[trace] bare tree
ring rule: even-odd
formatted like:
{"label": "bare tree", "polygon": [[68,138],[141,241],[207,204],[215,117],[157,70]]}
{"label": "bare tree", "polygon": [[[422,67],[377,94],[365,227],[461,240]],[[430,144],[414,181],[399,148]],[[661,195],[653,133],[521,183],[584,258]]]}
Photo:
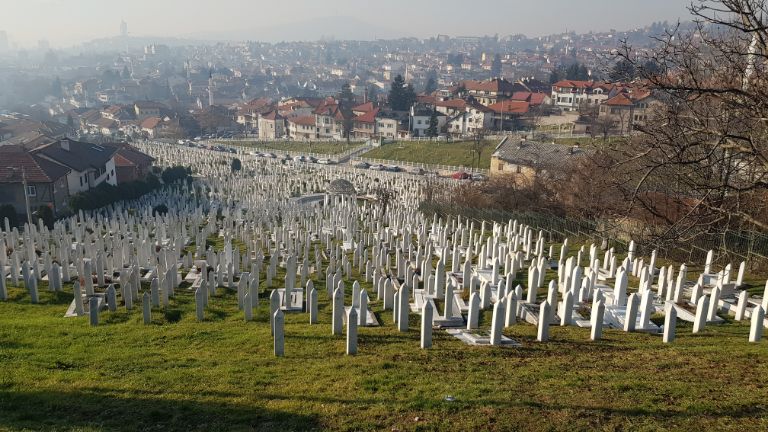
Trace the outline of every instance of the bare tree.
{"label": "bare tree", "polygon": [[[623,215],[654,220],[656,229],[653,234],[658,241],[690,241],[700,236],[719,237],[727,250],[728,236],[751,229],[767,230],[768,156],[768,78],[767,23],[768,9],[765,0],[699,0],[689,7],[696,23],[689,31],[677,26],[657,38],[658,46],[653,52],[639,58],[628,44],[624,44],[619,56],[633,63],[659,103],[645,124],[636,128],[641,134],[626,143],[620,139],[605,157],[616,188],[622,192],[628,204]],[[649,71],[648,64],[656,65]]]}
{"label": "bare tree", "polygon": [[[479,168],[483,152],[489,143],[486,139],[487,131],[484,129],[477,129],[475,133],[473,134],[471,144],[471,150],[473,158],[472,162],[474,166]],[[475,165],[475,158],[477,161]]]}

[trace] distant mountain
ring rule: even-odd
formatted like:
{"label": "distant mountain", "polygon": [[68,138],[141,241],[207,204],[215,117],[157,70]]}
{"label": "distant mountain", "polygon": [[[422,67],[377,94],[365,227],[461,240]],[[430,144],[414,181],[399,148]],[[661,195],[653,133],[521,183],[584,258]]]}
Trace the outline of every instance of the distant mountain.
{"label": "distant mountain", "polygon": [[332,17],[321,17],[293,23],[263,27],[256,27],[249,29],[243,29],[208,32],[197,32],[182,36],[202,40],[220,40],[239,41],[246,40],[270,42],[293,41],[314,41],[324,39],[347,40],[360,40],[393,39],[403,36],[383,26],[372,24],[352,17],[334,16]]}

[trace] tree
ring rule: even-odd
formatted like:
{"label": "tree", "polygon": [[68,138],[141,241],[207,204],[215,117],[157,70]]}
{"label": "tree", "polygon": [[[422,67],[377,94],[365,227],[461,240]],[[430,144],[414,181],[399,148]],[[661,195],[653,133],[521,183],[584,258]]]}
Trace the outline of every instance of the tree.
{"label": "tree", "polygon": [[339,101],[345,105],[345,106],[350,107],[354,106],[355,102],[355,97],[353,92],[352,92],[350,84],[347,82],[342,85],[341,91],[339,95]]}
{"label": "tree", "polygon": [[471,150],[473,158],[473,164],[475,163],[475,159],[477,160],[476,167],[480,168],[479,167],[484,149],[488,146],[488,142],[485,138],[487,131],[483,129],[478,129],[472,136],[471,146]]}
{"label": "tree", "polygon": [[373,103],[374,107],[378,105],[378,100],[379,90],[377,86],[372,84],[367,89],[367,98],[369,102]]}
{"label": "tree", "polygon": [[427,77],[427,82],[425,86],[424,93],[426,94],[430,94],[434,93],[437,89],[437,75],[436,71],[432,69],[428,72]]}
{"label": "tree", "polygon": [[389,207],[391,203],[395,196],[395,194],[393,190],[386,188],[382,186],[377,186],[373,191],[375,197],[382,211],[382,217],[386,214]]}
{"label": "tree", "polygon": [[572,80],[581,80],[579,81],[590,80],[589,72],[586,66],[580,64],[577,62],[572,64],[565,69],[565,79]]}
{"label": "tree", "polygon": [[[9,222],[9,225],[11,228],[19,226],[18,214],[16,212],[15,208],[10,204],[2,204],[0,207],[0,227],[5,228],[5,219],[7,218]],[[5,253],[5,251],[0,251],[0,253]]]}
{"label": "tree", "polygon": [[127,79],[126,80],[131,78],[131,74],[130,71],[127,66],[124,66],[121,76],[123,79]]}
{"label": "tree", "polygon": [[417,96],[413,85],[409,83],[406,85],[405,90],[403,96],[403,101],[405,105],[405,109],[410,109],[410,107],[414,105],[417,101]]}
{"label": "tree", "polygon": [[564,79],[564,72],[562,68],[556,68],[551,72],[549,80],[550,84],[554,84]]}
{"label": "tree", "polygon": [[[692,3],[690,10],[696,23],[691,30],[676,28],[659,37],[654,51],[637,59],[634,49],[625,42],[619,53],[623,59],[634,64],[652,91],[655,105],[644,125],[638,126],[639,136],[627,141],[619,140],[605,152],[605,172],[626,203],[620,212],[623,216],[648,221],[648,241],[655,245],[688,244],[697,239],[718,243],[726,253],[737,242],[728,240],[745,236],[744,232],[768,229],[768,121],[766,69],[768,30],[764,20],[768,9],[765,1],[745,0],[702,1]],[[659,67],[658,73],[652,73],[641,67],[650,61]]]}
{"label": "tree", "polygon": [[497,53],[494,57],[491,67],[491,73],[493,77],[499,77],[501,76],[502,68],[502,63],[500,55]]}
{"label": "tree", "polygon": [[40,205],[36,212],[37,218],[43,221],[43,224],[49,229],[53,229],[55,217],[51,208],[45,205]]}
{"label": "tree", "polygon": [[426,131],[426,135],[429,137],[438,137],[438,125],[439,125],[436,108],[435,110],[434,108],[429,120],[429,126]]}
{"label": "tree", "polygon": [[609,79],[613,82],[627,82],[631,81],[635,78],[636,74],[636,69],[634,64],[626,59],[620,59],[613,67],[609,74]]}
{"label": "tree", "polygon": [[406,85],[405,81],[401,75],[397,75],[391,84],[391,88],[389,94],[389,104],[392,109],[398,111],[405,111],[410,110],[411,106],[416,102],[416,93],[411,84]]}
{"label": "tree", "polygon": [[231,163],[231,171],[234,173],[241,170],[242,169],[242,165],[241,161],[237,158],[234,158]]}

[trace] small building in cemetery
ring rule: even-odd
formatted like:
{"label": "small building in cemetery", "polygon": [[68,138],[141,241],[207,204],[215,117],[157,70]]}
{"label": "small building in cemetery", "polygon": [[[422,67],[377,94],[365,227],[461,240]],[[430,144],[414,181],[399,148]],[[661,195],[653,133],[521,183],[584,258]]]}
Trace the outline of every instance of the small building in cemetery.
{"label": "small building in cemetery", "polygon": [[531,181],[543,171],[551,171],[562,167],[569,162],[586,155],[587,151],[579,146],[572,146],[521,139],[505,138],[497,147],[491,158],[490,173],[491,177],[510,175]]}
{"label": "small building in cemetery", "polygon": [[327,187],[326,191],[329,195],[346,196],[355,196],[357,192],[354,186],[350,181],[343,179],[336,179],[331,182]]}

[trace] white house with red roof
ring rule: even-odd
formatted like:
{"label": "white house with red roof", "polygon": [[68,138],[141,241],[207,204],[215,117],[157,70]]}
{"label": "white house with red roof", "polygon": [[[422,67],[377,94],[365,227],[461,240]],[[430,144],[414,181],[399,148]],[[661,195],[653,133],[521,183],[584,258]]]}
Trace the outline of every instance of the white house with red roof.
{"label": "white house with red roof", "polygon": [[551,103],[556,106],[562,108],[567,111],[577,110],[580,106],[598,106],[603,102],[609,98],[616,85],[591,81],[567,80],[563,80],[552,84]]}

